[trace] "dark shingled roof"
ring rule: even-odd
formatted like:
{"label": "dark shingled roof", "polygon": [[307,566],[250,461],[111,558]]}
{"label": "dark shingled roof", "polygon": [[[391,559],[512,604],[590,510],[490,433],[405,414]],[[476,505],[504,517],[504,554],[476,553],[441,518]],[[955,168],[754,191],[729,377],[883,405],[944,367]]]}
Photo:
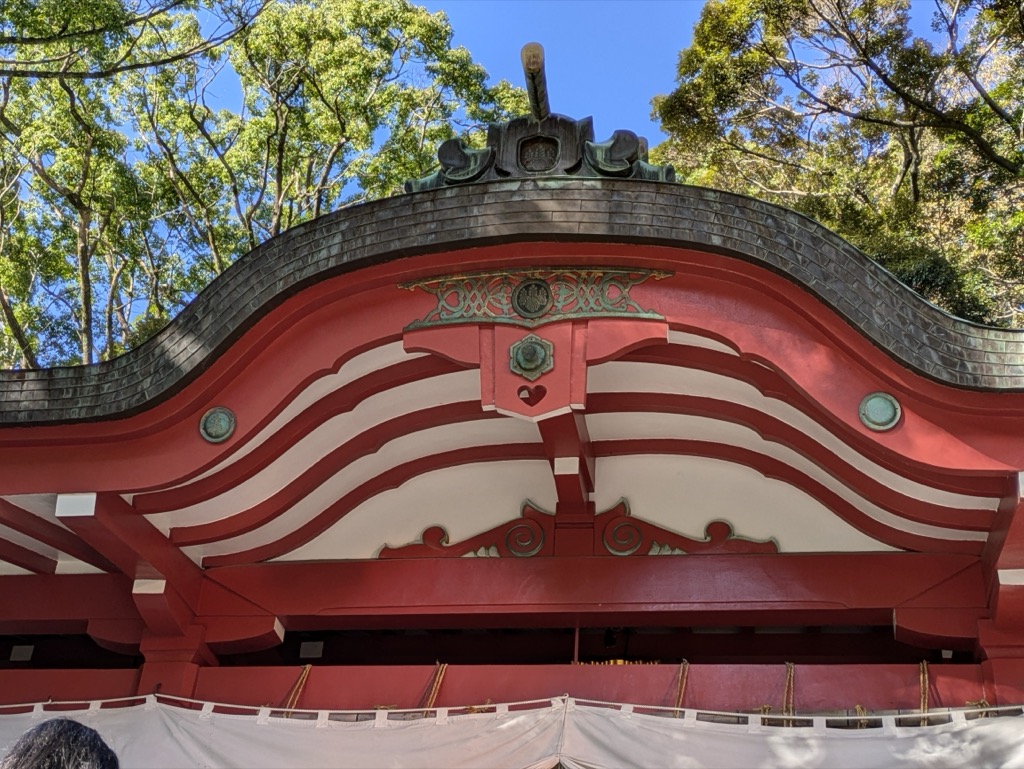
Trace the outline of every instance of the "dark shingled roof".
{"label": "dark shingled roof", "polygon": [[253,322],[290,296],[319,280],[374,264],[426,253],[490,244],[542,240],[612,242],[688,247],[729,255],[771,269],[810,291],[900,363],[934,380],[957,387],[988,390],[1024,390],[1024,330],[993,329],[957,319],[931,305],[841,238],[799,214],[757,200],[713,190],[636,179],[520,179],[447,187],[382,200],[339,211],[293,229],[253,250],[216,280],[166,328],[144,345],[114,360],[90,366],[0,372],[0,424],[61,423],[128,416],[169,397],[197,375]]}

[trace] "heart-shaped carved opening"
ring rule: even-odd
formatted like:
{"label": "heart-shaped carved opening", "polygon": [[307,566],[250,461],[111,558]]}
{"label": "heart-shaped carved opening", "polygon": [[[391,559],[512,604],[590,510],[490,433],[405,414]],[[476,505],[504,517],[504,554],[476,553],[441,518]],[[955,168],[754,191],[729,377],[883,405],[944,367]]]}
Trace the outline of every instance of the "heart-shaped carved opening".
{"label": "heart-shaped carved opening", "polygon": [[533,406],[540,402],[546,395],[546,389],[543,385],[529,386],[523,385],[517,392],[518,397],[529,406]]}

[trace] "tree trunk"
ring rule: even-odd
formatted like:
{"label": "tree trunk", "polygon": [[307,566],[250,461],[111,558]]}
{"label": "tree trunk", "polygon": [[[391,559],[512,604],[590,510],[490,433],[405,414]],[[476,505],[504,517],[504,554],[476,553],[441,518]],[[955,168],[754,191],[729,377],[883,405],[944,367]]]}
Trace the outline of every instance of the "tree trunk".
{"label": "tree trunk", "polygon": [[80,344],[83,364],[90,364],[94,362],[93,325],[92,291],[90,271],[91,253],[88,236],[89,232],[90,216],[88,211],[80,211],[77,238],[77,249],[76,253],[79,269],[79,281],[81,308]]}
{"label": "tree trunk", "polygon": [[0,285],[0,308],[3,314],[4,320],[15,339],[18,345],[27,368],[39,368],[39,364],[29,341],[22,326],[15,316],[9,297],[5,290]]}

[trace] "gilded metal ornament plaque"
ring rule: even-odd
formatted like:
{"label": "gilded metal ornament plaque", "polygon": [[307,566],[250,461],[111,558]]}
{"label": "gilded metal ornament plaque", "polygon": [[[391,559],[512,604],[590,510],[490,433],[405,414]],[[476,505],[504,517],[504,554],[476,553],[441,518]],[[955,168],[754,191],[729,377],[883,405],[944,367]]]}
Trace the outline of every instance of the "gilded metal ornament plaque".
{"label": "gilded metal ornament plaque", "polygon": [[667,277],[669,273],[644,270],[588,269],[533,269],[521,272],[497,271],[444,276],[402,285],[406,289],[424,291],[436,297],[436,306],[422,318],[407,325],[406,330],[461,323],[498,323],[531,327],[566,319],[610,317],[624,317],[663,320],[663,316],[638,304],[629,294],[633,287],[651,278],[660,279]]}

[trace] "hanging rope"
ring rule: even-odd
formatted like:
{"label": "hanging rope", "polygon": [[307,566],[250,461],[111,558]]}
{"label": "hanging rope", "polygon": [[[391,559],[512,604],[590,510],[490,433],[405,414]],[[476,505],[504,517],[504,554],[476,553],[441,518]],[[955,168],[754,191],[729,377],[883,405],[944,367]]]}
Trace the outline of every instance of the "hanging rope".
{"label": "hanging rope", "polygon": [[489,711],[494,703],[489,697],[484,704],[478,706],[472,705],[465,708],[465,713],[477,713]]}
{"label": "hanging rope", "polygon": [[285,715],[286,719],[291,717],[291,710],[295,708],[300,698],[309,676],[312,665],[307,663],[303,667],[285,702],[284,707],[286,711]]}
{"label": "hanging rope", "polygon": [[[795,664],[791,662],[786,662],[786,678],[784,691],[782,711],[783,715],[793,716],[795,712],[795,687],[794,682]],[[792,721],[786,721],[787,726],[792,725]]]}
{"label": "hanging rope", "polygon": [[689,664],[687,660],[683,659],[680,665],[678,673],[678,680],[676,694],[674,702],[674,717],[678,718],[680,714],[680,710],[683,702],[688,675]]}
{"label": "hanging rope", "polygon": [[429,690],[421,707],[427,710],[433,709],[447,669],[448,664],[438,662],[436,665]]}
{"label": "hanging rope", "polygon": [[921,660],[919,667],[920,709],[922,715],[921,726],[926,726],[928,723],[927,715],[929,707],[929,681],[928,664],[926,660]]}
{"label": "hanging rope", "polygon": [[985,711],[978,714],[978,718],[987,718],[992,716],[992,713],[988,712],[988,710],[991,706],[987,699],[983,698],[975,701],[966,701],[966,706],[974,708],[982,709]]}
{"label": "hanging rope", "polygon": [[[988,703],[988,698],[985,694],[985,682],[981,681],[981,699],[971,699],[967,700],[967,708],[982,708],[987,709],[993,707]],[[990,718],[992,714],[990,713],[979,713],[977,718]]]}

